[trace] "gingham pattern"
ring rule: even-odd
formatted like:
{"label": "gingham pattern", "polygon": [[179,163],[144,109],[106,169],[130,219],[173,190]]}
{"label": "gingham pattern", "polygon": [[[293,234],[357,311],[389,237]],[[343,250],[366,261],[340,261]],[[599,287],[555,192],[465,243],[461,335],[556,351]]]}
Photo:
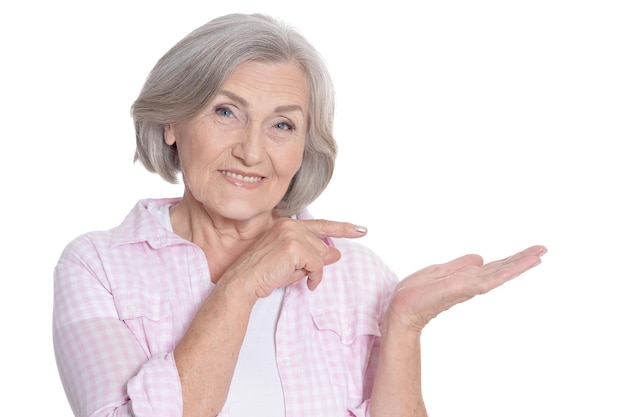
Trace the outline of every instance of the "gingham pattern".
{"label": "gingham pattern", "polygon": [[[140,201],[120,226],[109,231],[88,233],[72,241],[63,252],[55,270],[53,336],[58,368],[69,401],[76,416],[95,416],[177,417],[182,415],[181,389],[172,352],[202,301],[212,289],[206,258],[200,248],[164,228],[148,208],[177,201],[170,199]],[[342,252],[342,260],[325,268],[323,281],[315,291],[309,291],[304,280],[287,288],[276,332],[278,368],[283,386],[287,416],[367,416],[373,376],[380,338],[379,325],[397,278],[370,250],[352,241],[334,238],[330,243]],[[219,416],[228,417],[228,402]]]}

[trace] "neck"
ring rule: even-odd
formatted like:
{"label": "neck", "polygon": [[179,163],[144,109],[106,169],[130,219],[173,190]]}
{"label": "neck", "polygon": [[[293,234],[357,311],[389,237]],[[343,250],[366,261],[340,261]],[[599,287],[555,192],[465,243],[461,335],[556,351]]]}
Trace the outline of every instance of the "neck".
{"label": "neck", "polygon": [[217,282],[222,273],[232,265],[237,258],[251,246],[266,232],[273,226],[277,218],[273,213],[261,214],[251,219],[242,220],[226,218],[208,209],[194,198],[186,191],[179,203],[171,208],[170,213],[172,226],[175,233],[201,247],[207,258],[213,282]]}

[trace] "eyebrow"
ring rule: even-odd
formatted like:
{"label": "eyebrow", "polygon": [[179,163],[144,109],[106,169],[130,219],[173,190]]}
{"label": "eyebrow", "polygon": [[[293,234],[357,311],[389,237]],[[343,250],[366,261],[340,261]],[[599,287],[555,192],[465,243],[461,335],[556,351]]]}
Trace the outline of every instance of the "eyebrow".
{"label": "eyebrow", "polygon": [[[226,90],[221,90],[218,94],[226,96],[232,100],[239,103],[244,107],[249,107],[249,103],[242,97],[230,91]],[[274,110],[275,113],[288,112],[295,111],[299,111],[304,115],[304,111],[300,105],[294,104],[292,105],[287,105],[277,106]]]}

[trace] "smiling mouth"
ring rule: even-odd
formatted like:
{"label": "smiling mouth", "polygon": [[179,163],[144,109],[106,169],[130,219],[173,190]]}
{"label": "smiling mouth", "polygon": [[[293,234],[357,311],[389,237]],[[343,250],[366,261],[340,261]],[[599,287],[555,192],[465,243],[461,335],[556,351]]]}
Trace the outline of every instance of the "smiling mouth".
{"label": "smiling mouth", "polygon": [[263,177],[257,176],[246,176],[227,171],[222,171],[223,174],[229,177],[237,180],[240,181],[248,183],[255,183],[260,181],[264,178]]}

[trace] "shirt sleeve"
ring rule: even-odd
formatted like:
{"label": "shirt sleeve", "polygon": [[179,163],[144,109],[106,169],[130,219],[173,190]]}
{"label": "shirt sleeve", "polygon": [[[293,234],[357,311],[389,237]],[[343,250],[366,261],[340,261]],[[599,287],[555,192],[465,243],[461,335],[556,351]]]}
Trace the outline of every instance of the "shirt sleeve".
{"label": "shirt sleeve", "polygon": [[182,396],[179,378],[172,352],[148,354],[137,339],[120,318],[97,252],[87,239],[83,239],[67,247],[55,269],[54,286],[53,341],[59,374],[74,415],[78,417],[127,416],[143,417],[148,416],[178,417],[182,415]]}
{"label": "shirt sleeve", "polygon": [[[381,337],[376,337],[370,347],[370,352],[364,374],[363,392],[365,399],[359,406],[352,408],[348,410],[350,416],[355,417],[371,417],[370,406],[370,401],[374,383],[379,354],[381,346]],[[373,291],[376,295],[373,297],[378,300],[377,305],[380,307],[377,309],[378,317],[378,328],[382,325],[383,319],[396,286],[399,281],[397,275],[383,263],[378,259],[379,263],[377,276],[379,281],[379,285],[377,290]]]}

